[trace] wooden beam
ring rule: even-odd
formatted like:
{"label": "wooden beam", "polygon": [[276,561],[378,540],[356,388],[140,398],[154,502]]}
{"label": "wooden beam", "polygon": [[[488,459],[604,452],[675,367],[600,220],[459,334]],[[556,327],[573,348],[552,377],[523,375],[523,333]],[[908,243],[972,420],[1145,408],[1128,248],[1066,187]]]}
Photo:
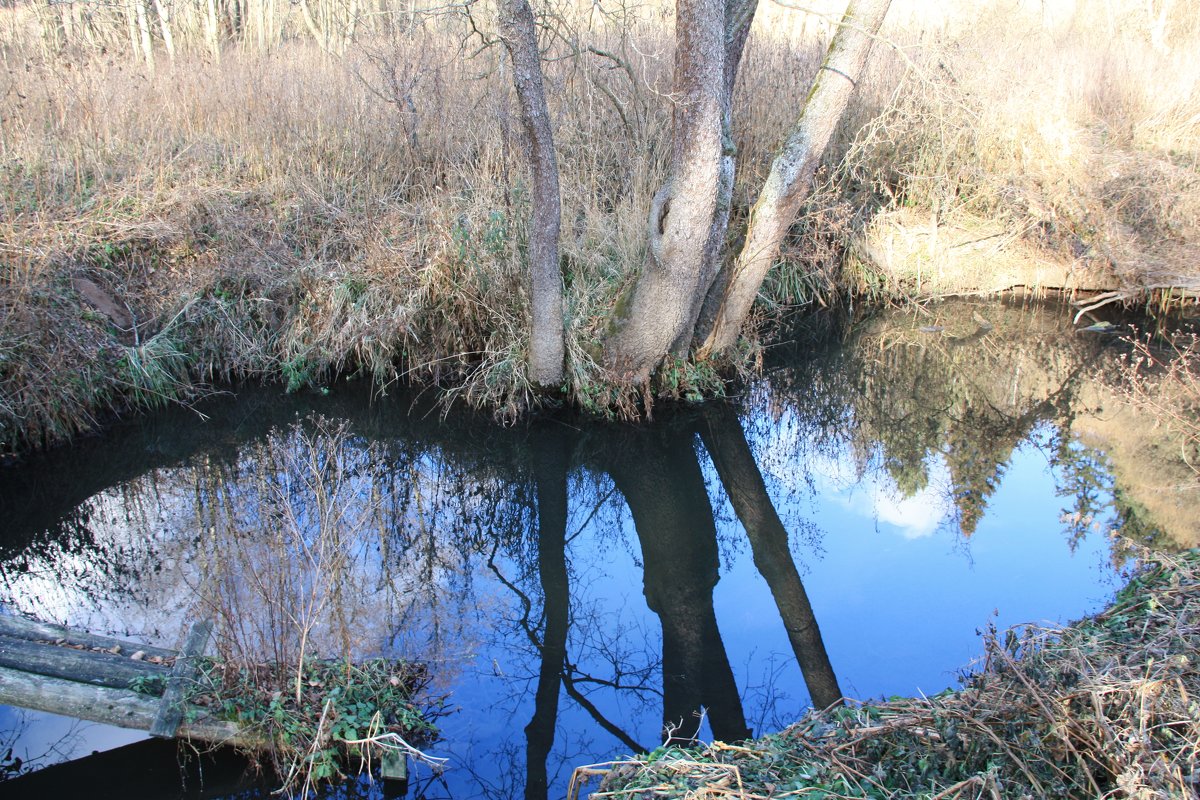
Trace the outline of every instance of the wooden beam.
{"label": "wooden beam", "polygon": [[[159,700],[127,690],[94,686],[51,677],[36,675],[0,666],[0,703],[132,729],[149,730],[158,712]],[[263,748],[267,743],[263,737],[240,729],[237,723],[201,717],[194,720],[184,720],[177,732],[178,737],[206,742],[252,748]]]}
{"label": "wooden beam", "polygon": [[172,673],[164,692],[156,716],[149,730],[152,736],[163,738],[173,738],[183,718],[184,710],[184,698],[187,687],[194,681],[199,658],[203,653],[212,631],[213,623],[210,618],[193,624],[182,649],[175,661]]}
{"label": "wooden beam", "polygon": [[0,635],[32,641],[56,642],[60,640],[67,644],[97,647],[106,651],[118,646],[127,655],[140,650],[145,653],[147,657],[156,656],[166,659],[175,657],[175,651],[75,630],[63,626],[26,619],[20,617],[0,615]]}
{"label": "wooden beam", "polygon": [[125,655],[74,649],[70,647],[37,643],[25,640],[0,637],[0,666],[21,670],[46,676],[60,678],[98,686],[127,689],[134,680],[158,677],[165,682],[170,673],[166,667],[144,661],[135,661],[129,657],[133,651]]}

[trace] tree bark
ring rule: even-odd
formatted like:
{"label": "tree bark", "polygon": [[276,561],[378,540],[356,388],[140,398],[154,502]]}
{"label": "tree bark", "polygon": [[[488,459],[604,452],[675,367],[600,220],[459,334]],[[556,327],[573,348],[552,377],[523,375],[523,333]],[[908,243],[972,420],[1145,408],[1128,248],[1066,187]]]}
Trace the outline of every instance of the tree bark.
{"label": "tree bark", "polygon": [[623,309],[618,309],[615,327],[606,345],[604,364],[611,371],[635,382],[643,382],[667,354],[690,341],[695,298],[704,294],[704,257],[718,202],[724,146],[722,134],[725,78],[725,6],[723,0],[677,0],[672,160],[669,177],[652,202],[648,223],[648,251],[641,275]]}
{"label": "tree bark", "polygon": [[873,40],[888,10],[891,0],[851,0],[799,118],[773,165],[751,214],[746,240],[733,266],[719,273],[710,291],[696,331],[700,357],[710,357],[733,346],[764,279],[775,260],[832,135],[842,119],[856,81],[862,71]]}
{"label": "tree bark", "polygon": [[530,337],[529,370],[531,380],[539,387],[555,387],[563,380],[564,343],[562,281],[559,260],[559,244],[561,208],[557,162],[544,87],[533,13],[527,0],[503,0],[500,4],[500,26],[501,36],[510,57],[525,137],[525,148],[531,171],[531,214],[528,237],[528,251],[531,279],[531,305],[532,327]]}
{"label": "tree bark", "polygon": [[[701,289],[692,298],[692,309],[684,332],[692,332],[700,316],[705,298],[721,268],[727,231],[731,212],[737,162],[732,120],[733,96],[741,59],[757,6],[757,0],[727,0],[724,73],[722,104],[722,152],[720,161],[716,205],[702,259]],[[677,339],[673,352],[678,357],[685,356],[693,337],[689,334]]]}

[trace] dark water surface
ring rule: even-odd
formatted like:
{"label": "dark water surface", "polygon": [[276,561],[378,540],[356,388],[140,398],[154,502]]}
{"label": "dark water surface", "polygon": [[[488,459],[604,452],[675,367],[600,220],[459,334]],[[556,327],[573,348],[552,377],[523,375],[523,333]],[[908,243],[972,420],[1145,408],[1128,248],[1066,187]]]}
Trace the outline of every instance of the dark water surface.
{"label": "dark water surface", "polygon": [[[190,620],[217,609],[219,646],[268,658],[294,645],[294,620],[312,623],[311,648],[333,654],[348,643],[359,656],[400,655],[427,661],[454,711],[439,721],[443,737],[427,749],[451,763],[441,777],[417,770],[411,797],[563,797],[571,768],[657,747],[665,734],[734,740],[786,727],[814,702],[940,692],[982,651],[981,629],[1027,622],[1063,623],[1103,607],[1119,585],[1127,551],[1110,535],[1118,529],[1155,544],[1170,534],[1120,478],[1132,450],[1123,432],[1141,425],[1116,392],[1116,353],[1093,335],[1075,333],[1064,310],[956,304],[876,319],[856,327],[847,340],[775,348],[767,354],[763,378],[737,403],[658,411],[653,425],[601,425],[564,417],[506,429],[466,416],[429,414],[408,397],[372,398],[366,386],[338,383],[326,396],[253,389],[203,402],[196,411],[174,409],[0,472],[0,600],[6,610],[173,647]],[[173,748],[146,742],[1,784],[0,794],[102,786],[134,797],[216,796],[237,792],[240,764],[210,765],[181,791]],[[0,707],[0,749],[23,759],[22,771],[142,739],[143,735]],[[362,783],[338,789],[337,796],[380,793]]]}

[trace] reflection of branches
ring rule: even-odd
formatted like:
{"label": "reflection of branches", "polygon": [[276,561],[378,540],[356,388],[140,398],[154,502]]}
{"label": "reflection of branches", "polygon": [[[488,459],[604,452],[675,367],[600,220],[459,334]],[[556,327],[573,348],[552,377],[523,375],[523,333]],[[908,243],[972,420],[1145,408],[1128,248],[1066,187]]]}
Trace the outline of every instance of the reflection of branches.
{"label": "reflection of branches", "polygon": [[575,532],[567,537],[567,544],[571,542],[583,532],[609,501],[616,493],[615,487],[611,487],[605,494],[598,499],[586,518],[578,526]]}
{"label": "reflection of branches", "polygon": [[[649,752],[640,745],[614,723],[607,719],[599,709],[584,695],[577,688],[572,673],[567,669],[562,674],[563,685],[568,695],[573,699],[604,729],[620,741],[634,753]],[[624,688],[614,684],[607,684],[619,689]]]}
{"label": "reflection of branches", "polygon": [[82,729],[88,724],[80,720],[73,720],[58,739],[42,744],[40,753],[30,753],[25,738],[26,731],[36,723],[36,714],[23,709],[14,708],[10,709],[14,717],[0,736],[0,782],[14,778],[75,757],[81,743]]}
{"label": "reflection of branches", "polygon": [[[614,678],[601,678],[583,671],[565,654],[560,676],[567,694],[574,700],[605,730],[636,752],[645,752],[629,735],[604,716],[579,688],[580,684],[608,688],[637,695],[648,693],[661,696],[661,692],[648,684],[649,677],[654,671],[658,662],[637,671],[627,671],[622,666],[618,655],[611,650],[606,643],[602,643],[596,650],[608,656],[614,670]],[[500,582],[516,596],[522,609],[522,616],[515,622],[538,653],[543,652],[543,643],[532,620],[533,602],[527,593],[506,577],[494,561],[499,548],[497,542],[489,556],[488,567]],[[625,683],[622,679],[627,675],[634,675],[640,679],[634,683]],[[614,633],[614,638],[621,639],[620,631]]]}
{"label": "reflection of branches", "polygon": [[781,616],[814,705],[821,708],[841,702],[842,693],[826,651],[815,615],[788,547],[788,535],[773,505],[735,412],[727,406],[713,406],[706,411],[701,429],[701,436],[751,544],[754,563],[768,584]]}

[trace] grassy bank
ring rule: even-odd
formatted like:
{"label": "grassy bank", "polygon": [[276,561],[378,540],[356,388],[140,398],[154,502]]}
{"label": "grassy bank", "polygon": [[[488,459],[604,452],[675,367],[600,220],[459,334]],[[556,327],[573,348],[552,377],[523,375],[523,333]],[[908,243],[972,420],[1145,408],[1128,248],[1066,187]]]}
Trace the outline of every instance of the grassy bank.
{"label": "grassy bank", "polygon": [[[267,378],[297,389],[343,375],[427,384],[509,420],[541,402],[525,376],[528,310],[523,248],[527,189],[508,75],[487,9],[451,8],[417,14],[384,2],[370,13],[331,2],[312,4],[313,21],[290,5],[251,4],[259,14],[210,35],[199,4],[175,6],[171,57],[159,26],[138,37],[135,17],[88,3],[0,7],[0,451],[5,453],[62,441],[125,409],[185,400],[218,380]],[[921,279],[929,259],[970,251],[975,271],[996,271],[984,256],[997,252],[1018,266],[1038,259],[1099,275],[1117,300],[1195,286],[1200,207],[1200,26],[1181,4],[1156,17],[1142,4],[1081,3],[1065,16],[1004,4],[951,10],[932,20],[899,3],[785,259],[765,288],[753,340],[780,308],[860,295],[877,300],[980,287],[967,276],[933,288]],[[604,411],[611,396],[595,358],[614,306],[643,261],[645,216],[669,151],[671,14],[667,6],[629,4],[602,10],[565,5],[543,8],[547,82],[563,176],[563,270],[567,309],[567,379],[553,400]],[[731,230],[734,241],[782,135],[819,64],[830,18],[764,7],[742,67],[736,121],[740,171]],[[878,258],[878,231],[901,224],[949,245],[902,258]],[[684,364],[659,390],[684,395],[706,376]],[[937,234],[950,229],[969,232],[962,241]],[[1007,283],[1031,283],[1019,269]]]}
{"label": "grassy bank", "polygon": [[1106,611],[1061,630],[1026,628],[987,635],[987,658],[961,689],[934,697],[848,705],[815,712],[783,732],[739,745],[716,744],[696,749],[662,748],[638,760],[576,771],[577,781],[605,775],[596,797],[823,798],[1193,797],[1200,782],[1200,705],[1200,670],[1195,659],[1200,640],[1200,551],[1190,551],[1176,557],[1157,557],[1124,588]]}

